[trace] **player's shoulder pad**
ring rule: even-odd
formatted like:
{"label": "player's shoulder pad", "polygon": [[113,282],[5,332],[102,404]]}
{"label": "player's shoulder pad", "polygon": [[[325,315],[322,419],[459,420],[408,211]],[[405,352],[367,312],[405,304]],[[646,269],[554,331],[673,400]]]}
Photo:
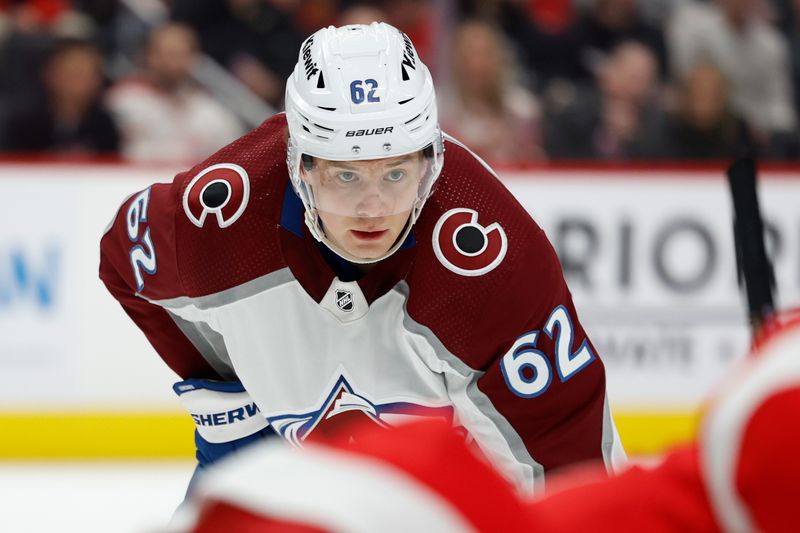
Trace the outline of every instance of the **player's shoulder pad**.
{"label": "player's shoulder pad", "polygon": [[413,267],[407,276],[408,292],[407,310],[411,318],[431,329],[450,351],[464,358],[474,368],[480,368],[496,352],[498,339],[514,338],[526,331],[532,317],[540,316],[566,296],[566,287],[555,252],[541,229],[485,163],[463,146],[448,139],[444,167],[436,190],[426,204],[414,228],[417,249]]}
{"label": "player's shoulder pad", "polygon": [[543,232],[530,215],[502,183],[495,172],[479,157],[453,138],[446,136],[445,163],[435,191],[425,207],[416,228],[417,240],[430,240],[434,268],[443,268],[457,276],[477,278],[491,274],[504,275],[516,269],[523,262],[529,263],[536,258],[535,264],[525,266],[531,271],[543,266],[549,268],[555,257]]}
{"label": "player's shoulder pad", "polygon": [[173,200],[178,203],[175,214],[176,259],[184,292],[190,297],[213,294],[232,288],[279,269],[285,266],[280,248],[280,217],[285,194],[292,191],[286,163],[286,125],[284,115],[277,115],[193,168],[173,184]]}
{"label": "player's shoulder pad", "polygon": [[262,430],[268,426],[268,422],[241,383],[237,381],[226,382],[198,379],[191,379],[174,383],[173,389],[179,397],[182,404],[190,414],[196,426],[197,431],[204,440],[211,443],[226,443],[247,437]]}
{"label": "player's shoulder pad", "polygon": [[[234,227],[238,221],[252,218],[253,200],[268,198],[280,203],[281,196],[278,192],[282,190],[288,178],[286,167],[286,127],[284,114],[279,114],[267,120],[259,127],[223,148],[185,173],[174,185],[179,199],[184,220],[199,229],[208,231],[221,230]],[[255,210],[269,215],[276,210],[264,210],[262,206],[257,206]]]}

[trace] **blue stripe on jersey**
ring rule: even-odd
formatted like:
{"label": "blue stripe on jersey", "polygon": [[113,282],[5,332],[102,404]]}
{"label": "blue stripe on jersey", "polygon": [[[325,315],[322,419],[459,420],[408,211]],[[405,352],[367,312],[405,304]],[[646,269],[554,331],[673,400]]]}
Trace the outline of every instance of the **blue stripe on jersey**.
{"label": "blue stripe on jersey", "polygon": [[301,200],[294,190],[292,184],[288,183],[285,191],[281,214],[281,220],[280,225],[287,230],[301,238],[304,238],[302,227],[304,223],[304,213],[305,209]]}

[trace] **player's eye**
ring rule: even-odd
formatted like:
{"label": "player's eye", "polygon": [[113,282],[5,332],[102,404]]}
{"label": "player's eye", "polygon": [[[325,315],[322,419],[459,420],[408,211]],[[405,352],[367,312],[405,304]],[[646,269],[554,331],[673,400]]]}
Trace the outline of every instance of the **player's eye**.
{"label": "player's eye", "polygon": [[399,182],[405,177],[406,173],[404,170],[398,169],[394,169],[387,174],[386,179],[391,182]]}
{"label": "player's eye", "polygon": [[356,180],[356,174],[352,172],[346,171],[341,171],[336,174],[337,179],[344,183],[350,183]]}

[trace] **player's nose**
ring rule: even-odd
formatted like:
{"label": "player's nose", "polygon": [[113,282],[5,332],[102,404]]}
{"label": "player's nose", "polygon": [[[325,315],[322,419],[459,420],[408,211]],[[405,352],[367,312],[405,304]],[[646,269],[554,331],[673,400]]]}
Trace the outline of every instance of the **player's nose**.
{"label": "player's nose", "polygon": [[390,205],[390,195],[383,189],[379,178],[369,180],[364,183],[364,188],[360,191],[360,195],[356,207],[356,212],[358,217],[381,217],[390,214],[391,207]]}
{"label": "player's nose", "polygon": [[371,191],[360,199],[356,206],[356,215],[359,217],[367,217],[372,218],[385,216],[389,214],[389,206],[386,197],[377,191]]}

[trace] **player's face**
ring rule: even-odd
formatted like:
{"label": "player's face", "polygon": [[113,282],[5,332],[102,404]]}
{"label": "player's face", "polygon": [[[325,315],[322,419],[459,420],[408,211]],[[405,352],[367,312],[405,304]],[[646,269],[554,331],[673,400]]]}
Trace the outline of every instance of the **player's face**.
{"label": "player's face", "polygon": [[329,213],[319,212],[326,236],[335,244],[351,255],[363,259],[373,259],[381,256],[387,252],[395,242],[402,232],[410,214],[410,211],[385,217],[361,218],[346,217]]}
{"label": "player's face", "polygon": [[303,172],[304,178],[311,186],[319,216],[326,235],[332,242],[353,256],[364,259],[373,259],[386,253],[401,235],[417,198],[421,179],[427,166],[420,152],[402,156],[377,160],[357,161],[335,161],[316,159],[312,170]]}

